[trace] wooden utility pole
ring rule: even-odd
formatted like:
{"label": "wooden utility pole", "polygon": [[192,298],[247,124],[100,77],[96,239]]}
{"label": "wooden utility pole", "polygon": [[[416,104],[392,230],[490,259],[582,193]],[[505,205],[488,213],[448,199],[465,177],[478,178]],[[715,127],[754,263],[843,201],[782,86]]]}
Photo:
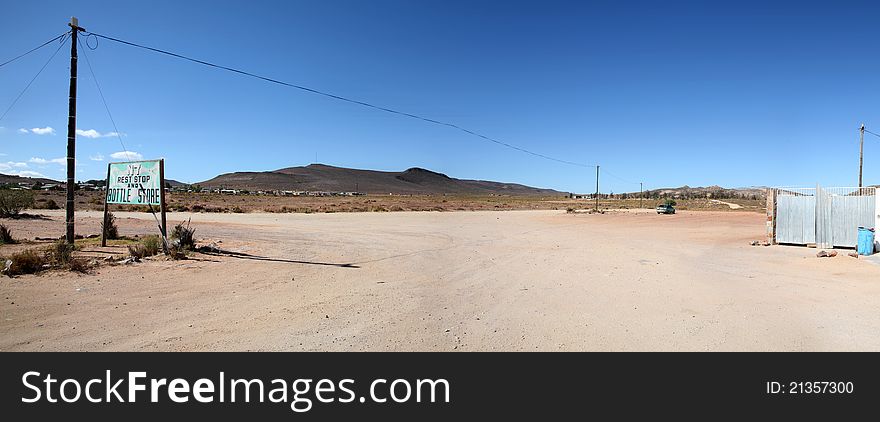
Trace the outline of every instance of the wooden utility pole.
{"label": "wooden utility pole", "polygon": [[863,147],[864,139],[865,125],[861,123],[860,130],[860,147],[859,170],[859,176],[858,187],[861,188],[863,187]]}
{"label": "wooden utility pole", "polygon": [[643,208],[643,184],[644,183],[640,182],[640,207],[638,208]]}
{"label": "wooden utility pole", "polygon": [[596,168],[596,183],[595,204],[595,211],[598,212],[599,208],[599,165],[597,165]]}
{"label": "wooden utility pole", "polygon": [[77,77],[77,33],[84,28],[78,27],[78,21],[76,17],[71,17],[70,23],[68,24],[71,28],[71,48],[70,71],[69,100],[69,109],[67,138],[67,185],[66,189],[67,193],[66,202],[66,242],[71,245],[74,243],[75,231],[74,221],[75,191],[75,153],[76,109]]}

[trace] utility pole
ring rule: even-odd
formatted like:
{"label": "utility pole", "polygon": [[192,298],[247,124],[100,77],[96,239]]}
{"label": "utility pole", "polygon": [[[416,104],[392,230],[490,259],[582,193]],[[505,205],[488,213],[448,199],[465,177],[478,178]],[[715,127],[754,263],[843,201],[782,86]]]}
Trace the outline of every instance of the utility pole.
{"label": "utility pole", "polygon": [[643,184],[644,183],[640,182],[640,209],[643,208]]}
{"label": "utility pole", "polygon": [[69,25],[71,28],[71,48],[70,71],[69,102],[69,109],[67,138],[67,185],[66,189],[67,193],[66,202],[66,242],[71,245],[74,243],[75,231],[74,218],[75,194],[75,152],[76,108],[77,78],[77,37],[78,31],[83,30],[78,24],[78,19],[72,16]]}
{"label": "utility pole", "polygon": [[859,170],[859,180],[858,187],[862,189],[863,183],[863,147],[864,139],[865,125],[861,123],[860,130],[860,147]]}
{"label": "utility pole", "polygon": [[595,204],[595,211],[598,212],[599,208],[599,165],[597,165],[596,168],[596,183]]}

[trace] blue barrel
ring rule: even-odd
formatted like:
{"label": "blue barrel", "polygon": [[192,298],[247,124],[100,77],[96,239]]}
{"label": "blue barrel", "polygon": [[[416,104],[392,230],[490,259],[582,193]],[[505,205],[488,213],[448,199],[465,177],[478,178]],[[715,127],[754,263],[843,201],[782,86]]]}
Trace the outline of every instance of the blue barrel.
{"label": "blue barrel", "polygon": [[872,255],[874,252],[874,242],[875,234],[873,228],[858,227],[858,239],[857,250],[858,254],[863,255]]}

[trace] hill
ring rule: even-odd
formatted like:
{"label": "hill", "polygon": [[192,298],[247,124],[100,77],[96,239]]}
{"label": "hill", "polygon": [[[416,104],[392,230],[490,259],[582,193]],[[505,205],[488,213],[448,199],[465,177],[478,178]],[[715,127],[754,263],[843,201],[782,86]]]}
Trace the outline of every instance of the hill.
{"label": "hill", "polygon": [[697,187],[690,187],[686,185],[685,186],[674,188],[662,188],[645,191],[645,197],[669,197],[687,199],[712,197],[717,199],[722,198],[734,198],[757,199],[765,198],[766,193],[764,188],[759,187],[739,188],[724,188],[719,186]]}
{"label": "hill", "polygon": [[334,192],[349,191],[377,194],[462,194],[485,195],[491,194],[502,195],[564,195],[564,193],[549,189],[535,188],[519,184],[477,180],[468,180],[452,178],[444,174],[420,168],[412,168],[399,172],[380,171],[344,168],[320,164],[314,164],[303,167],[293,167],[263,172],[238,172],[223,174],[198,184],[204,187],[257,190],[326,191]]}
{"label": "hill", "polygon": [[6,184],[10,184],[17,185],[20,183],[25,183],[32,184],[38,182],[44,184],[56,184],[63,183],[58,181],[46,178],[38,178],[26,177],[14,175],[9,175],[0,173],[0,185]]}

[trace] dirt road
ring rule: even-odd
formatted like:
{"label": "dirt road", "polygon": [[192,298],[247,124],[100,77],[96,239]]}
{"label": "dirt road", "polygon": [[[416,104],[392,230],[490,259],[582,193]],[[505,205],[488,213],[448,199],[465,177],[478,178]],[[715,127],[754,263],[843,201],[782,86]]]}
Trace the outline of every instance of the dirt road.
{"label": "dirt road", "polygon": [[[62,272],[0,280],[0,350],[418,350],[501,351],[566,350],[796,350],[880,350],[880,266],[840,254],[837,258],[815,258],[815,249],[792,247],[751,247],[748,241],[763,238],[764,215],[755,213],[695,212],[661,215],[651,211],[589,215],[557,211],[354,213],[340,214],[192,214],[197,237],[203,241],[222,241],[221,247],[264,257],[260,259],[198,255],[186,261],[159,261],[103,268],[88,276]],[[51,219],[4,221],[20,236],[46,236],[63,232],[62,212],[43,212]],[[154,224],[149,214],[118,214],[121,233],[146,233]],[[78,233],[98,233],[99,212],[78,214]],[[168,219],[175,222],[192,215],[174,213]]]}

